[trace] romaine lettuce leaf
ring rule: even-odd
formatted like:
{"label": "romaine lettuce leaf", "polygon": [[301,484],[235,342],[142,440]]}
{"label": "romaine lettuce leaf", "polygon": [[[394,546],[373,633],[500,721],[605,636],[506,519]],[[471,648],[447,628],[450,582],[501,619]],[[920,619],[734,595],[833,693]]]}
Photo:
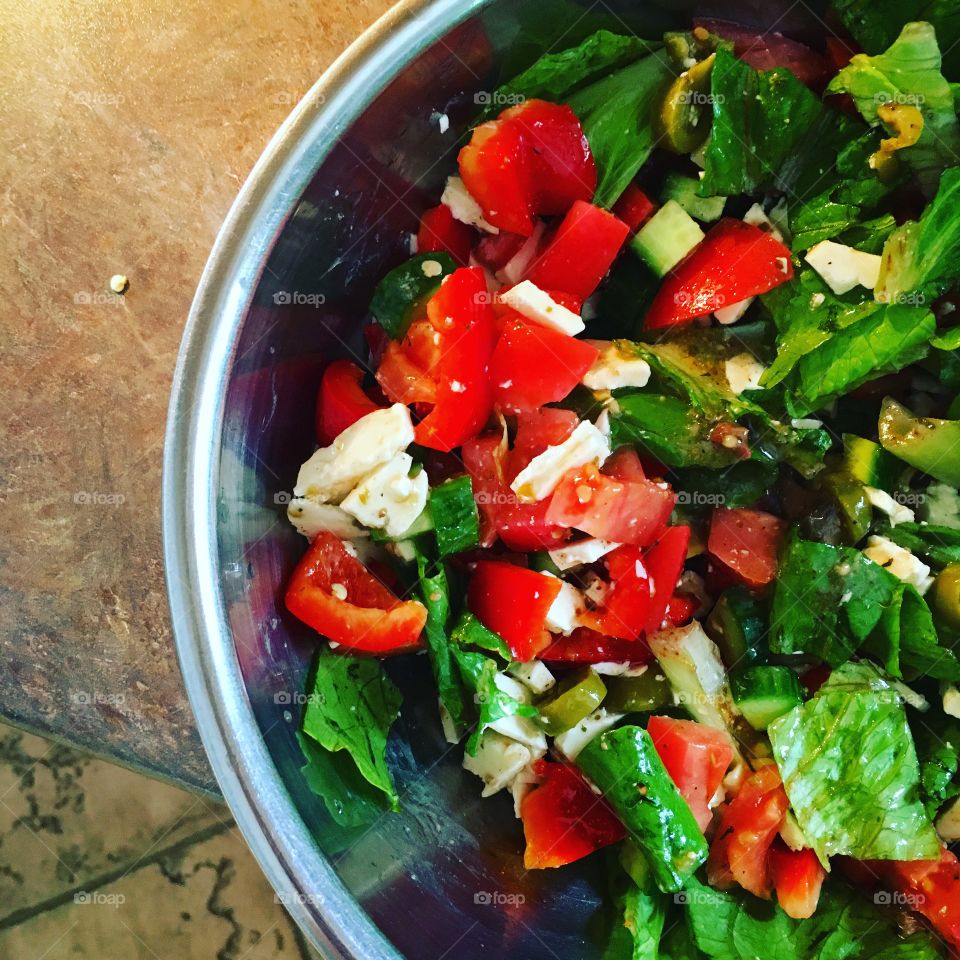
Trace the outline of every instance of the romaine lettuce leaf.
{"label": "romaine lettuce leaf", "polygon": [[399,809],[399,801],[385,758],[387,738],[390,728],[397,717],[402,700],[400,692],[386,674],[381,663],[376,659],[339,656],[325,646],[318,655],[313,685],[303,719],[302,731],[321,747],[330,752],[345,751],[352,759],[360,775],[373,786],[382,791],[393,809]]}
{"label": "romaine lettuce leaf", "polygon": [[785,163],[794,155],[821,114],[822,106],[818,98],[789,71],[781,68],[769,71],[757,71],[736,57],[729,50],[722,48],[717,51],[711,77],[712,131],[705,153],[705,172],[700,189],[701,196],[756,194],[774,182]]}
{"label": "romaine lettuce leaf", "polygon": [[654,54],[606,76],[576,92],[567,101],[579,119],[595,159],[598,179],[593,203],[605,207],[612,206],[649,156],[657,142],[656,118],[663,94],[673,77],[673,69],[665,56]]}
{"label": "romaine lettuce leaf", "polygon": [[929,608],[915,589],[854,549],[792,538],[782,554],[772,600],[769,645],[774,654],[810,654],[835,667],[858,652],[875,658],[894,677],[912,679],[923,674],[946,680],[960,679],[960,664],[952,652],[940,646]]}
{"label": "romaine lettuce leaf", "polygon": [[960,794],[960,786],[957,782],[957,777],[960,772],[960,722],[951,717],[939,716],[935,719],[925,715],[919,715],[911,723],[920,769],[920,793],[928,815],[933,820],[944,803]]}
{"label": "romaine lettuce leaf", "polygon": [[920,799],[920,770],[902,699],[894,688],[868,663],[848,663],[838,668],[812,699],[770,724],[768,734],[791,806],[805,837],[824,864],[834,855],[846,855],[861,859],[929,859],[939,857],[940,842]]}
{"label": "romaine lettuce leaf", "polygon": [[929,303],[956,283],[957,264],[960,259],[960,167],[952,167],[944,172],[936,195],[921,216],[919,222],[909,221],[896,229],[885,242],[880,276],[875,292],[877,299],[887,303]]}
{"label": "romaine lettuce leaf", "polygon": [[602,960],[657,960],[662,956],[660,945],[667,914],[667,899],[651,885],[651,891],[643,890],[631,881],[626,890],[615,898],[616,915],[610,936],[602,955]]}
{"label": "romaine lettuce leaf", "polygon": [[690,885],[681,897],[685,900],[688,923],[697,947],[710,960],[756,960],[761,957],[782,960],[935,960],[943,955],[932,933],[922,930],[902,938],[895,911],[879,907],[844,884],[829,879],[823,888],[816,913],[808,920],[791,920],[773,901],[762,901],[741,890],[723,892],[699,883]]}
{"label": "romaine lettuce leaf", "polygon": [[915,107],[923,117],[923,129],[916,143],[897,151],[917,177],[926,194],[930,197],[935,193],[941,173],[960,159],[960,130],[950,85],[941,73],[941,57],[934,28],[927,22],[913,22],[905,25],[899,36],[884,53],[875,55],[857,54],[827,87],[827,93],[846,93],[852,96],[860,113],[868,123],[876,127],[883,122],[879,110],[886,104]]}

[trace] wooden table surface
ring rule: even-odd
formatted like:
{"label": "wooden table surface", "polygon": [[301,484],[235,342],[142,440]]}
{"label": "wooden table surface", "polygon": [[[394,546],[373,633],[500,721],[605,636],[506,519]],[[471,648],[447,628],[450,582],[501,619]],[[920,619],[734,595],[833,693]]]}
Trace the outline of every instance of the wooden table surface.
{"label": "wooden table surface", "polygon": [[[195,286],[218,228],[250,168],[291,107],[342,49],[390,5],[388,0],[246,0],[224,4],[215,0],[75,0],[40,3],[0,0],[0,377],[4,399],[0,424],[0,714],[12,722],[194,788],[215,789],[182,685],[169,625],[161,550],[159,487],[168,392],[183,327]],[[126,295],[112,294],[108,280],[117,273],[130,278]]]}

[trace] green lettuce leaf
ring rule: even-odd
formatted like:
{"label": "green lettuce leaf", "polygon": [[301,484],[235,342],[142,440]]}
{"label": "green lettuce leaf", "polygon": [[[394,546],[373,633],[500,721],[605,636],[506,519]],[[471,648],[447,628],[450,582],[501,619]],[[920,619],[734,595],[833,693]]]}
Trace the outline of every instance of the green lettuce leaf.
{"label": "green lettuce leaf", "polygon": [[519,702],[497,686],[496,677],[499,669],[496,661],[479,653],[456,647],[453,652],[465,685],[472,691],[478,714],[478,722],[466,744],[466,752],[475,757],[484,730],[501,719],[512,716],[535,717],[539,713],[533,705]]}
{"label": "green lettuce leaf", "polygon": [[500,85],[484,105],[477,122],[482,122],[497,116],[506,107],[530,99],[542,99],[558,103],[566,102],[573,92],[661,48],[660,42],[649,42],[633,36],[623,36],[607,30],[598,30],[576,46],[558,52],[544,54],[525,70],[510,80]]}
{"label": "green lettuce leaf", "polygon": [[[691,884],[681,897],[685,900],[688,924],[697,948],[710,960],[756,960],[761,957],[782,960],[935,960],[943,954],[933,934],[922,930],[902,939],[895,911],[879,907],[845,885],[829,879],[823,888],[816,913],[808,920],[791,920],[773,901],[762,901],[742,891],[720,891],[699,883]],[[682,954],[676,960],[686,960],[696,954]]]}
{"label": "green lettuce leaf", "polygon": [[834,855],[847,855],[861,859],[927,859],[939,857],[940,842],[920,799],[920,770],[904,706],[895,688],[867,663],[848,663],[838,668],[812,699],[770,724],[768,732],[787,795],[804,836],[824,864]]}
{"label": "green lettuce leaf", "polygon": [[919,222],[909,221],[896,229],[885,242],[880,277],[875,292],[877,299],[887,303],[929,303],[955,284],[960,248],[960,166],[944,171],[937,194],[924,211]]}
{"label": "green lettuce leaf", "polygon": [[894,677],[911,679],[924,675],[947,680],[960,679],[960,664],[952,652],[940,646],[929,608],[915,589],[854,549],[792,538],[782,554],[772,600],[769,645],[773,653],[813,655],[833,667],[843,663],[857,652],[874,657]]}
{"label": "green lettuce leaf", "polygon": [[663,93],[674,76],[667,57],[655,54],[608,75],[580,90],[568,99],[568,103],[579,119],[590,146],[597,168],[598,180],[593,203],[605,207],[611,207],[648,158],[658,139],[656,124]]}
{"label": "green lettuce leaf", "polygon": [[[402,699],[400,692],[383,670],[382,664],[376,659],[339,656],[325,646],[318,655],[313,686],[303,718],[302,731],[325,750],[333,753],[344,751],[353,761],[359,774],[370,784],[385,794],[391,808],[399,809],[399,800],[386,761],[386,746],[389,730],[398,715]],[[345,776],[343,764],[336,764],[341,776]],[[327,771],[330,784],[334,782],[332,769]],[[329,808],[342,800],[326,801]]]}
{"label": "green lettuce leaf", "polygon": [[927,564],[937,570],[954,563],[960,563],[960,529],[929,523],[920,523],[906,522],[882,531],[884,536],[912,552]]}
{"label": "green lettuce leaf", "polygon": [[463,648],[474,647],[497,654],[507,661],[511,661],[513,657],[505,641],[497,634],[487,628],[470,611],[464,611],[452,632],[451,638],[456,645]]}
{"label": "green lettuce leaf", "polygon": [[607,944],[602,955],[602,960],[658,960],[662,955],[660,945],[667,914],[667,899],[652,886],[650,891],[641,889],[631,882],[626,890],[615,899],[616,918]]}
{"label": "green lettuce leaf", "polygon": [[933,26],[925,22],[913,22],[905,25],[899,36],[884,53],[875,55],[857,54],[829,85],[826,92],[851,94],[863,118],[874,127],[883,123],[877,110],[886,103],[916,106],[923,118],[923,129],[916,143],[897,151],[917,177],[926,194],[933,196],[943,170],[960,161],[960,130],[950,85],[941,73],[941,56]]}
{"label": "green lettuce leaf", "polygon": [[794,156],[822,113],[820,100],[788,70],[757,71],[736,57],[729,50],[722,48],[717,51],[711,77],[712,117],[712,133],[705,152],[705,172],[700,188],[701,196],[755,194],[772,185],[786,162]]}
{"label": "green lettuce leaf", "polygon": [[920,794],[928,815],[931,819],[935,818],[940,808],[947,802],[960,794],[960,785],[957,781],[960,770],[960,722],[951,717],[940,715],[935,719],[926,715],[920,715],[911,723],[920,769]]}
{"label": "green lettuce leaf", "polygon": [[943,52],[944,72],[951,80],[960,76],[960,9],[954,0],[834,0],[832,6],[845,26],[867,54],[879,54],[893,44],[904,25],[912,21],[928,21],[934,26],[940,47]]}

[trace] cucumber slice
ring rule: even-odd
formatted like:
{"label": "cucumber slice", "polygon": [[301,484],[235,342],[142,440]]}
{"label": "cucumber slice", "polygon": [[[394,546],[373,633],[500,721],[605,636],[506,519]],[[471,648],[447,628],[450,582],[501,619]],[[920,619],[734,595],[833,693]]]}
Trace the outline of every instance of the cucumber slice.
{"label": "cucumber slice", "polygon": [[434,524],[429,504],[408,529],[399,536],[393,537],[388,535],[382,530],[370,529],[371,540],[377,543],[385,543],[407,541],[421,534],[434,530]]}
{"label": "cucumber slice", "polygon": [[895,457],[878,444],[866,439],[850,434],[842,434],[844,452],[844,464],[848,472],[863,484],[890,492],[894,490],[904,469],[903,464]]}
{"label": "cucumber slice", "polygon": [[698,195],[699,181],[693,178],[674,173],[667,175],[661,195],[662,201],[674,200],[692,217],[702,222],[714,222],[722,215],[727,197],[718,196],[702,197]]}
{"label": "cucumber slice", "polygon": [[631,248],[651,269],[658,277],[662,277],[692,251],[703,239],[705,235],[701,228],[675,200],[668,200],[644,225],[630,242]]}
{"label": "cucumber slice", "polygon": [[558,684],[556,695],[551,697],[546,703],[538,705],[540,726],[551,736],[555,736],[570,729],[586,717],[596,711],[606,696],[606,688],[599,675],[589,668],[585,668],[570,675]]}
{"label": "cucumber slice", "polygon": [[732,674],[730,680],[734,700],[746,720],[755,730],[766,730],[769,724],[801,703],[803,699],[798,677],[790,668],[782,666],[760,665],[745,668]]}
{"label": "cucumber slice", "polygon": [[673,694],[669,682],[655,663],[638,676],[614,676],[607,679],[607,694],[605,705],[609,712],[617,713],[654,712],[673,703]]}
{"label": "cucumber slice", "polygon": [[720,650],[723,661],[729,669],[755,663],[765,658],[763,639],[767,631],[767,616],[759,600],[743,587],[733,587],[724,592],[715,605],[706,623],[709,634]]}

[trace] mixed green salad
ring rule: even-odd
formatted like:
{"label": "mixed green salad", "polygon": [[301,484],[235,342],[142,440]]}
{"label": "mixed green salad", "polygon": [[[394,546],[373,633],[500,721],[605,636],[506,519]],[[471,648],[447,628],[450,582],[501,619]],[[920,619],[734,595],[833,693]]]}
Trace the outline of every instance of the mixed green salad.
{"label": "mixed green salad", "polygon": [[548,51],[485,97],[463,134],[456,166],[412,237],[411,257],[385,274],[371,295],[366,357],[330,363],[317,396],[317,450],[300,470],[288,516],[310,545],[286,587],[286,609],[321,635],[300,732],[307,780],[339,827],[357,831],[402,806],[386,755],[402,696],[383,665],[387,657],[425,653],[436,682],[439,726],[484,795],[515,807],[517,852],[527,870],[557,869],[586,857],[604,859],[613,916],[602,947],[605,959],[939,958],[960,948],[960,719],[960,314],[956,313],[960,267],[960,8],[948,3],[836,1],[819,42],[712,20],[652,41],[601,29],[568,49]]}

